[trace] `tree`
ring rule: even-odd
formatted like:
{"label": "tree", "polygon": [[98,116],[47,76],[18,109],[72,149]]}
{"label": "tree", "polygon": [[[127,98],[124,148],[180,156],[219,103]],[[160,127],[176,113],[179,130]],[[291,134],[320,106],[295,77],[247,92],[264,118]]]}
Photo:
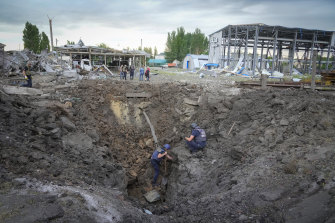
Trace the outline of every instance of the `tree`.
{"label": "tree", "polygon": [[76,42],[67,40],[67,45],[74,45],[75,43]]}
{"label": "tree", "polygon": [[23,36],[24,48],[27,49],[31,50],[35,53],[39,53],[40,51],[40,46],[39,48],[40,41],[40,37],[38,27],[37,29],[36,25],[33,25],[27,21],[25,25],[25,27],[23,31]]}
{"label": "tree", "polygon": [[99,43],[101,44],[96,45],[101,48],[110,49],[110,48],[107,44],[103,43]]}
{"label": "tree", "polygon": [[154,50],[154,59],[158,54],[157,47],[155,45]]}
{"label": "tree", "polygon": [[191,52],[192,54],[196,54],[198,55],[204,53],[208,48],[208,41],[207,37],[203,34],[199,28],[196,28],[194,33],[192,33],[191,47],[192,51]]}
{"label": "tree", "polygon": [[172,33],[168,33],[167,42],[166,44],[165,57],[167,61],[172,62],[175,58],[176,60],[176,51],[174,45],[176,44],[174,44],[176,33],[175,31],[170,32]]}
{"label": "tree", "polygon": [[208,38],[202,33],[200,29],[196,28],[193,33],[185,33],[184,27],[178,27],[177,31],[173,31],[170,33],[168,33],[165,52],[165,56],[168,61],[171,62],[175,59],[182,61],[188,53],[193,54],[208,54]]}
{"label": "tree", "polygon": [[150,47],[144,47],[144,49],[143,49],[146,53],[150,54],[150,56],[151,58],[153,53],[152,52],[152,48]]}
{"label": "tree", "polygon": [[47,35],[43,32],[42,32],[40,36],[40,51],[45,50],[47,50],[47,52],[50,52],[50,43]]}

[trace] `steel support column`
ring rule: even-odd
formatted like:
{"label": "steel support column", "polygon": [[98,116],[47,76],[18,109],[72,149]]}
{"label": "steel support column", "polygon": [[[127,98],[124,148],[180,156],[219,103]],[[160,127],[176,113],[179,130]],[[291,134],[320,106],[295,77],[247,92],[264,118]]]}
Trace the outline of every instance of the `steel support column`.
{"label": "steel support column", "polygon": [[249,27],[247,27],[246,34],[245,46],[244,57],[244,65],[245,69],[248,69],[247,65],[248,66],[247,62],[248,63],[247,59],[248,57],[248,42],[249,38],[248,40],[249,31]]}
{"label": "steel support column", "polygon": [[223,68],[225,67],[226,55],[226,38],[225,33],[227,32],[223,31],[222,32],[222,38],[223,44],[222,42],[223,48],[223,56],[221,62],[223,64],[221,64]]}
{"label": "steel support column", "polygon": [[236,54],[237,38],[237,26],[235,26],[235,31],[234,44],[234,54]]}
{"label": "steel support column", "polygon": [[263,50],[264,44],[264,40],[262,40],[261,47],[261,52],[260,65],[260,70],[262,70],[263,56]]}
{"label": "steel support column", "polygon": [[319,71],[318,69],[319,73],[320,74],[322,66],[321,61],[322,63],[323,49],[321,49],[319,60],[318,65],[319,67]]}
{"label": "steel support column", "polygon": [[254,46],[253,49],[253,60],[252,73],[254,77],[255,75],[255,69],[257,65],[258,61],[257,51],[258,39],[259,32],[259,28],[257,25],[255,28]]}
{"label": "steel support column", "polygon": [[276,56],[277,39],[278,37],[278,32],[276,29],[275,33],[275,37],[273,45],[273,51],[272,64],[272,68],[271,72],[273,76],[275,66]]}
{"label": "steel support column", "polygon": [[230,63],[230,50],[231,52],[230,48],[231,34],[231,26],[229,26],[228,33],[228,47],[227,45],[228,49],[227,55],[228,53],[227,57],[228,55],[227,60],[227,64],[229,67]]}
{"label": "steel support column", "polygon": [[297,30],[295,33],[292,49],[292,56],[290,58],[290,76],[292,76],[293,71],[294,59],[296,46],[297,34]]}
{"label": "steel support column", "polygon": [[316,36],[314,32],[313,34],[313,38],[311,47],[310,62],[308,72],[308,74],[311,74],[312,68],[313,55],[314,51],[314,45]]}
{"label": "steel support column", "polygon": [[326,69],[327,73],[329,70],[329,61],[330,55],[331,45],[329,42],[327,56]]}

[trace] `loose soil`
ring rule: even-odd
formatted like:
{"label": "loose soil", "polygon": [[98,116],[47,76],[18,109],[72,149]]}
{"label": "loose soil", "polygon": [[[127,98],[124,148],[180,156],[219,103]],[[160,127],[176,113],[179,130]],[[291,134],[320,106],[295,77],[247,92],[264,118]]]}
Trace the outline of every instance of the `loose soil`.
{"label": "loose soil", "polygon": [[[278,89],[270,88],[266,90],[237,88],[231,80],[224,77],[199,79],[197,74],[153,75],[151,82],[121,81],[116,78],[104,80],[84,80],[68,84],[61,77],[35,75],[34,84],[46,94],[39,96],[13,96],[0,92],[0,222],[223,222],[335,222],[335,169],[334,160],[335,106],[334,93],[291,89]],[[159,183],[164,175],[168,178],[168,185],[155,188],[161,195],[161,200],[149,204],[142,195],[153,189],[150,183],[154,174],[149,160],[155,148],[150,130],[143,114],[144,109],[154,127],[160,144],[170,143],[173,148],[170,152],[174,159],[166,163],[166,172],[163,161]],[[192,155],[185,145],[184,137],[190,135],[192,122],[196,122],[206,130],[208,141],[205,149]],[[147,93],[150,97],[127,97],[127,93]],[[149,210],[153,215],[147,214],[144,210]]]}

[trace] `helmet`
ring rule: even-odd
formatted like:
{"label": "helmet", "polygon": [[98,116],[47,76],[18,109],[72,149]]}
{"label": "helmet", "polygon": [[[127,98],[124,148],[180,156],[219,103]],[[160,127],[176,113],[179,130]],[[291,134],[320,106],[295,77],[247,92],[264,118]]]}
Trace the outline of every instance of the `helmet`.
{"label": "helmet", "polygon": [[166,145],[162,146],[168,150],[171,149],[170,145],[169,144],[164,144]]}
{"label": "helmet", "polygon": [[192,128],[196,128],[198,125],[196,123],[192,123],[191,126]]}

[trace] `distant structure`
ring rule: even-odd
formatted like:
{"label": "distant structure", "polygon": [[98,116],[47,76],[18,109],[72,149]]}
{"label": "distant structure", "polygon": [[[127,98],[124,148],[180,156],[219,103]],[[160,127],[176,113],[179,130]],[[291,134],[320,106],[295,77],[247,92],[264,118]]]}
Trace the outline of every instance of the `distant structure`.
{"label": "distant structure", "polygon": [[165,53],[161,53],[157,55],[156,54],[155,59],[165,59]]}
{"label": "distant structure", "polygon": [[85,46],[83,41],[80,39],[77,44],[69,44],[62,46],[54,47],[54,51],[62,55],[69,56],[72,61],[77,63],[83,59],[87,59],[90,60],[92,65],[104,65],[109,67],[116,68],[122,65],[134,65],[137,67],[146,66],[146,58],[151,55],[143,51],[137,50],[118,50],[110,48],[106,49],[107,48],[102,48],[95,46]]}
{"label": "distant structure", "polygon": [[148,65],[151,66],[155,66],[153,67],[158,66],[158,67],[161,66],[168,64],[166,63],[168,62],[164,59],[151,59],[148,61]]}
{"label": "distant structure", "polygon": [[4,49],[6,45],[1,43],[0,44],[0,56],[1,54],[0,61],[0,68],[1,74],[2,74],[6,73],[4,71],[4,67],[5,53]]}
{"label": "distant structure", "polygon": [[239,64],[250,71],[254,75],[256,70],[268,69],[272,74],[277,71],[292,75],[294,68],[303,73],[311,73],[312,67],[312,52],[317,49],[318,57],[318,74],[322,70],[326,70],[335,69],[334,59],[335,45],[335,32],[331,31],[315,30],[299,28],[289,28],[281,26],[271,26],[260,23],[259,24],[229,25],[209,35],[210,44],[209,47],[209,63],[217,63],[222,67],[231,67]]}
{"label": "distant structure", "polygon": [[201,55],[187,54],[183,61],[183,69],[192,70],[198,69],[202,67],[202,66],[208,62],[208,55]]}

